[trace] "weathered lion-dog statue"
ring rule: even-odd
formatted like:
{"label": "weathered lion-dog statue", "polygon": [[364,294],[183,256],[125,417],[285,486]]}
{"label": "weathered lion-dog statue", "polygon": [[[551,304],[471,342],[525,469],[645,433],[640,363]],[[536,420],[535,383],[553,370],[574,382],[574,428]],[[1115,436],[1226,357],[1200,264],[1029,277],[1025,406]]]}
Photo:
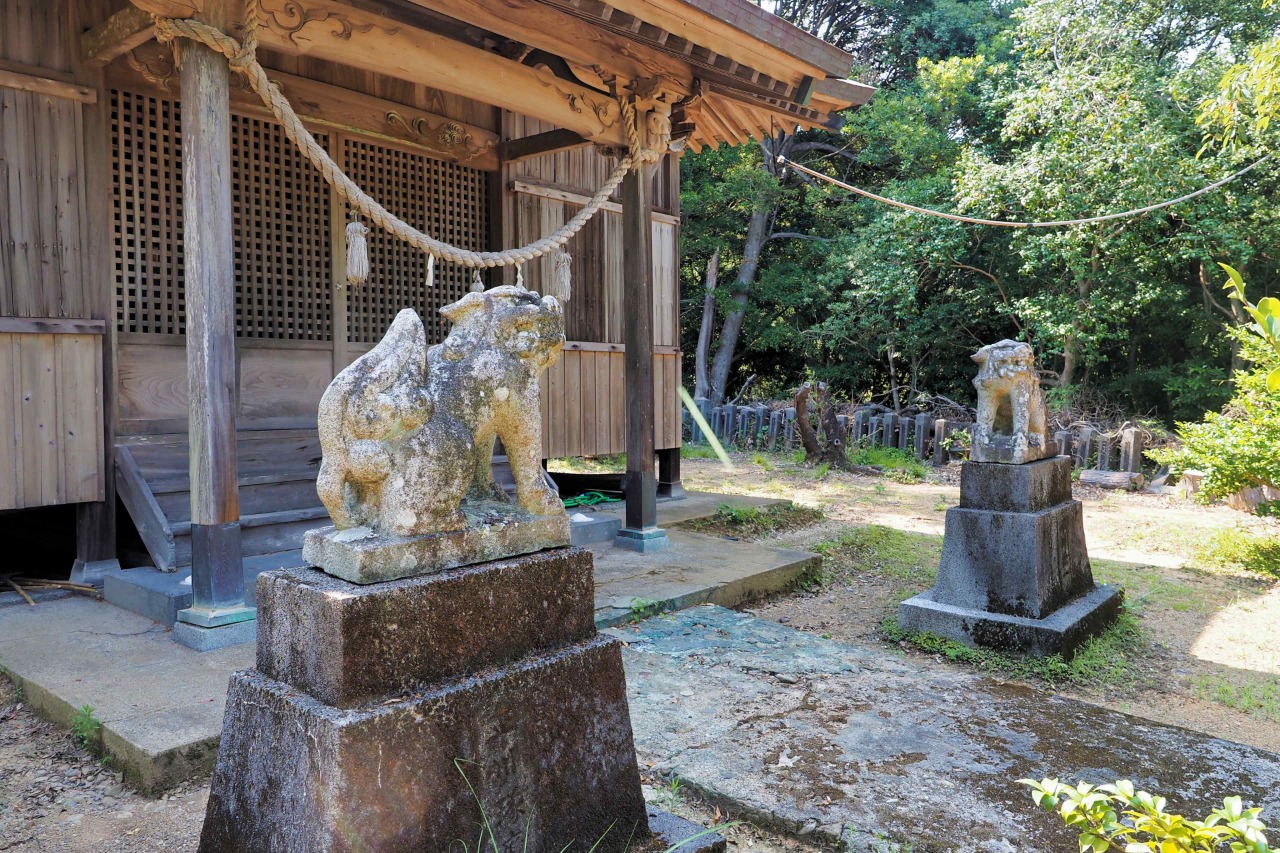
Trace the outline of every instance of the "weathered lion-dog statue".
{"label": "weathered lion-dog statue", "polygon": [[318,424],[323,457],[316,488],[337,529],[365,526],[379,532],[405,536],[461,530],[469,523],[461,509],[463,499],[504,501],[508,498],[493,478],[491,465],[496,437],[501,439],[511,466],[519,506],[533,515],[564,514],[563,503],[545,478],[541,463],[540,373],[557,360],[565,342],[564,314],[557,299],[518,287],[504,286],[473,293],[439,310],[454,326],[443,342],[428,349],[422,321],[412,309],[401,310],[382,341],[340,373],[325,392],[319,405]]}
{"label": "weathered lion-dog statue", "polygon": [[977,462],[1003,462],[1017,464],[1035,461],[1054,454],[1048,443],[1045,407],[1034,352],[1029,344],[1006,339],[979,349],[971,358],[981,366],[973,382],[978,396],[977,416],[973,429],[970,459]]}

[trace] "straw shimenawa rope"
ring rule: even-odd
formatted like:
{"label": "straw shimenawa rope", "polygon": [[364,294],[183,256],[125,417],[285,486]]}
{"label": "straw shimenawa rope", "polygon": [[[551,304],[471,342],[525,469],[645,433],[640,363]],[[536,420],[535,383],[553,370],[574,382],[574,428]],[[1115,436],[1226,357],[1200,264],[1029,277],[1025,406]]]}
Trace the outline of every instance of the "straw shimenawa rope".
{"label": "straw shimenawa rope", "polygon": [[256,2],[249,0],[248,30],[243,44],[212,26],[192,19],[177,19],[155,16],[157,38],[165,43],[183,37],[203,44],[226,57],[231,70],[242,74],[282,126],[287,137],[297,146],[341,197],[371,221],[405,242],[430,255],[470,268],[517,266],[548,254],[564,245],[600,210],[631,169],[660,160],[664,153],[644,148],[640,142],[635,105],[624,99],[619,99],[629,150],[598,191],[578,213],[551,235],[524,246],[502,251],[471,251],[441,241],[415,228],[397,217],[361,189],[338,165],[308,131],[277,85],[269,80],[266,71],[256,58],[257,36]]}

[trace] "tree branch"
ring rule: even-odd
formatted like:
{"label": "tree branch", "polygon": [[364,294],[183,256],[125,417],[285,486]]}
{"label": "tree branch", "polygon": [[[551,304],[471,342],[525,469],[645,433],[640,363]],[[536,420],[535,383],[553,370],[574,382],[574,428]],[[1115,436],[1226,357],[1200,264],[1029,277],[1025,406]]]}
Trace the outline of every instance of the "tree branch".
{"label": "tree branch", "polygon": [[829,244],[833,241],[829,238],[795,232],[776,232],[769,235],[768,240],[783,239],[795,239],[816,241]]}

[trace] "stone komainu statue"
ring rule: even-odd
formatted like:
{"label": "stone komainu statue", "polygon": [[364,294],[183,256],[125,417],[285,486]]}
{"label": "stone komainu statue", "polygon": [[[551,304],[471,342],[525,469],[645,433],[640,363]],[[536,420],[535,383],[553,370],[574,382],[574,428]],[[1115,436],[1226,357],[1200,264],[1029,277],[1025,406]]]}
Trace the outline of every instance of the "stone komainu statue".
{"label": "stone komainu statue", "polygon": [[460,506],[464,499],[506,501],[505,492],[494,482],[491,465],[496,438],[501,438],[511,466],[520,507],[535,515],[564,514],[563,503],[545,480],[541,462],[540,372],[557,360],[565,342],[564,316],[558,301],[518,287],[506,286],[469,294],[439,311],[454,325],[444,342],[428,349],[422,322],[414,310],[401,310],[382,341],[339,374],[323,395],[317,416],[323,458],[316,488],[337,529],[365,526],[381,532],[404,536],[460,530],[468,525]]}
{"label": "stone komainu statue", "polygon": [[1000,462],[1018,464],[1035,461],[1053,454],[1048,442],[1045,408],[1033,350],[1028,344],[1011,340],[1003,340],[983,347],[971,357],[981,366],[979,372],[973,381],[978,395],[977,417],[973,429],[970,459],[977,462]]}

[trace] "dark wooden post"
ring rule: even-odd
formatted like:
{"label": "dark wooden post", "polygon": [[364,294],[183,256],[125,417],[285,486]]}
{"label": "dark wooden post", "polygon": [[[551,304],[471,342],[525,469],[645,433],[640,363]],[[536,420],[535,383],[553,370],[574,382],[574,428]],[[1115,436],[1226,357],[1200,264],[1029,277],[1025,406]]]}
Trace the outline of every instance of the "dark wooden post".
{"label": "dark wooden post", "polygon": [[627,466],[623,484],[626,502],[624,526],[615,538],[618,546],[642,552],[658,550],[670,545],[666,533],[657,527],[654,424],[653,357],[653,304],[651,227],[651,176],[649,167],[642,167],[629,172],[622,185],[624,301],[627,307],[624,320]]}
{"label": "dark wooden post", "polygon": [[[71,573],[71,581],[101,586],[103,572],[119,567],[116,554],[115,432],[115,285],[110,274],[113,242],[109,228],[91,228],[82,273],[89,282],[91,316],[106,321],[102,339],[103,501],[76,505],[76,556]],[[106,224],[111,218],[110,103],[82,104],[85,159],[82,170],[89,215],[96,221]],[[102,68],[81,62],[75,69],[76,82],[91,88],[105,89]],[[79,18],[92,14],[79,4],[71,4],[76,31],[87,29]]]}
{"label": "dark wooden post", "polygon": [[[184,227],[184,266],[187,307],[186,335],[188,374],[193,607],[180,611],[173,638],[201,650],[253,639],[255,610],[245,606],[238,496],[235,423],[236,378],[234,266],[232,228],[229,91],[229,71],[226,59],[203,45],[183,41],[181,69],[181,98],[183,119]],[[202,18],[215,27],[226,28],[227,0],[206,1]]]}
{"label": "dark wooden post", "polygon": [[947,464],[948,456],[946,446],[947,422],[945,419],[935,419],[934,427],[933,464],[937,467],[941,467]]}

